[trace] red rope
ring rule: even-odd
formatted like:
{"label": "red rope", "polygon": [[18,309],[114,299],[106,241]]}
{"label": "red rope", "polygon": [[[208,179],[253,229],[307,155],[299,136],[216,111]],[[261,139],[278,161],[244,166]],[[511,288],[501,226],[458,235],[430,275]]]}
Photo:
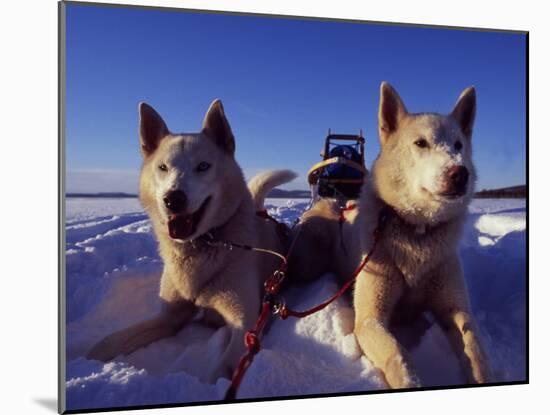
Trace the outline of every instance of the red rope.
{"label": "red rope", "polygon": [[[230,385],[226,392],[224,400],[234,400],[242,380],[255,355],[259,352],[261,345],[260,338],[267,323],[270,313],[271,306],[274,306],[274,298],[279,292],[285,277],[288,259],[294,248],[298,233],[292,242],[285,259],[278,268],[264,283],[264,290],[265,292],[260,314],[253,329],[249,330],[245,333],[244,340],[247,350],[240,360],[234,371]],[[257,215],[263,218],[269,219],[273,221],[277,224],[278,231],[285,225],[279,222],[265,211],[258,211]]]}
{"label": "red rope", "polygon": [[283,320],[289,317],[293,317],[302,318],[315,313],[323,309],[343,295],[353,284],[356,280],[361,271],[369,261],[376,247],[379,237],[377,232],[373,245],[368,253],[352,275],[352,276],[340,289],[337,293],[325,301],[309,309],[302,311],[297,311],[290,309],[284,304],[279,312],[281,317]]}
{"label": "red rope", "polygon": [[[242,380],[255,355],[259,352],[261,344],[260,339],[269,317],[271,307],[276,305],[274,301],[275,297],[279,292],[286,274],[288,260],[294,248],[300,229],[293,240],[284,260],[279,267],[264,283],[264,290],[265,292],[260,314],[253,329],[249,330],[245,333],[244,340],[247,350],[240,360],[233,374],[231,382],[224,399],[227,400],[234,400],[239,387]],[[267,212],[267,210],[264,210],[255,212],[259,217],[270,220],[276,224],[278,234],[282,238],[287,236],[289,231],[285,224],[278,221]]]}
{"label": "red rope", "polygon": [[249,330],[245,333],[244,340],[247,351],[241,358],[233,374],[230,386],[226,392],[224,400],[234,400],[243,377],[251,363],[254,357],[260,351],[260,338],[267,323],[271,308],[273,304],[273,298],[280,290],[284,277],[286,269],[286,263],[283,262],[279,268],[273,274],[264,284],[265,294],[260,314],[253,329]]}
{"label": "red rope", "polygon": [[225,400],[234,400],[243,377],[251,363],[255,355],[259,352],[261,344],[259,338],[264,328],[270,313],[270,303],[265,301],[262,304],[262,309],[259,317],[253,329],[246,332],[244,339],[247,351],[241,358],[235,370],[228,390],[226,391]]}
{"label": "red rope", "polygon": [[[375,249],[380,238],[383,227],[388,216],[385,210],[381,210],[377,228],[373,231],[374,240],[373,245],[352,276],[337,293],[324,302],[310,309],[303,311],[297,311],[289,309],[283,302],[275,302],[275,297],[279,292],[285,276],[287,265],[287,261],[295,245],[299,232],[296,235],[283,262],[280,266],[266,281],[264,285],[265,293],[260,314],[253,329],[249,330],[245,333],[244,340],[247,351],[241,358],[233,374],[231,382],[224,399],[227,400],[234,400],[244,375],[251,364],[254,357],[259,351],[261,346],[260,339],[270,314],[270,308],[274,307],[274,313],[280,315],[283,320],[290,316],[300,318],[313,314],[323,309],[340,297],[349,289],[370,259]],[[350,206],[344,210],[350,210],[355,208]]]}

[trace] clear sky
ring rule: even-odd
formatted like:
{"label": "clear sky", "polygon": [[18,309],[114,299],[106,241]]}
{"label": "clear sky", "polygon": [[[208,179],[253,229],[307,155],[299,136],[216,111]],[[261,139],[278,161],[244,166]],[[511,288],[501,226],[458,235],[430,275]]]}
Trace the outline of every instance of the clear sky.
{"label": "clear sky", "polygon": [[474,156],[478,171],[478,189],[524,184],[526,166],[525,35],[519,34],[380,25],[357,23],[182,12],[69,4],[67,8],[67,192],[137,191],[137,178],[141,160],[138,144],[138,101],[146,101],[158,110],[173,132],[198,132],[205,112],[213,98],[221,98],[236,138],[237,148],[236,156],[247,177],[267,168],[291,168],[301,176],[286,188],[306,188],[306,174],[311,165],[320,160],[319,153],[329,128],[338,133],[358,133],[362,128],[367,140],[366,151],[369,166],[378,153],[377,116],[380,82],[386,80],[393,84],[411,112],[449,112],[461,91],[472,84],[478,92],[478,110],[474,133]]}

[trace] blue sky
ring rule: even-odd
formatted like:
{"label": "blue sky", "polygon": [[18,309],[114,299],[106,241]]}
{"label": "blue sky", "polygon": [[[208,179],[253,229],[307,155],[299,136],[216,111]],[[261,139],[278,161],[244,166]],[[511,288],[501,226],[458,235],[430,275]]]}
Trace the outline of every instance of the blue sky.
{"label": "blue sky", "polygon": [[236,157],[248,177],[266,168],[292,168],[301,176],[286,188],[306,188],[306,174],[310,166],[320,160],[319,153],[328,129],[340,133],[356,133],[362,128],[367,140],[366,151],[369,166],[378,153],[377,116],[380,82],[386,79],[396,87],[410,112],[449,112],[461,91],[472,84],[478,92],[478,111],[474,134],[474,156],[478,171],[478,189],[525,184],[526,155],[525,114],[525,36],[521,34],[467,31],[352,23],[182,12],[69,4],[67,8],[67,192],[123,191],[135,193],[141,159],[138,147],[138,101],[145,101],[157,108],[173,132],[195,132],[200,130],[204,113],[214,98],[221,98],[237,141]]}

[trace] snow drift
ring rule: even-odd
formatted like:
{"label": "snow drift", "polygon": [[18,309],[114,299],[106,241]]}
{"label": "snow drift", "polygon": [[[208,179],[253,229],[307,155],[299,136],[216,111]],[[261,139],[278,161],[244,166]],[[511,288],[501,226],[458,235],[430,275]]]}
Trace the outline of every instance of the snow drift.
{"label": "snow drift", "polygon": [[[67,409],[76,409],[221,400],[230,381],[220,378],[215,385],[201,382],[201,368],[212,363],[223,346],[228,334],[224,328],[215,330],[193,323],[171,338],[162,340],[107,364],[87,360],[83,357],[91,346],[103,336],[154,314],[159,309],[158,286],[162,266],[149,222],[136,199],[71,199],[67,199],[67,343]],[[526,371],[526,212],[524,200],[475,200],[472,204],[461,247],[461,252],[473,307],[498,382],[524,380]],[[364,391],[387,387],[380,373],[361,353],[353,334],[353,310],[348,300],[341,299],[318,313],[300,320],[274,321],[262,342],[262,348],[244,379],[238,397],[245,398]],[[424,386],[451,385],[464,383],[457,361],[440,329],[433,324],[423,337],[420,345],[411,352],[416,370]],[[292,287],[286,295],[288,303],[299,310],[314,305],[334,293],[338,286],[333,276],[327,275],[313,284]],[[303,201],[268,200],[269,211],[274,216],[289,223],[299,216],[308,204]]]}

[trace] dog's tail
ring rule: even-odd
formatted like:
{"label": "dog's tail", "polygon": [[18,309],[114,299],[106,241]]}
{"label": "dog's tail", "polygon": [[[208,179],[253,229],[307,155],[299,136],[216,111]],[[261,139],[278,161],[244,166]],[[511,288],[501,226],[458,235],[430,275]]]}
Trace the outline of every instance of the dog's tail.
{"label": "dog's tail", "polygon": [[264,201],[270,190],[285,183],[289,182],[298,176],[295,172],[288,170],[273,170],[261,173],[252,178],[248,183],[248,187],[252,195],[256,211],[260,211],[264,209]]}

